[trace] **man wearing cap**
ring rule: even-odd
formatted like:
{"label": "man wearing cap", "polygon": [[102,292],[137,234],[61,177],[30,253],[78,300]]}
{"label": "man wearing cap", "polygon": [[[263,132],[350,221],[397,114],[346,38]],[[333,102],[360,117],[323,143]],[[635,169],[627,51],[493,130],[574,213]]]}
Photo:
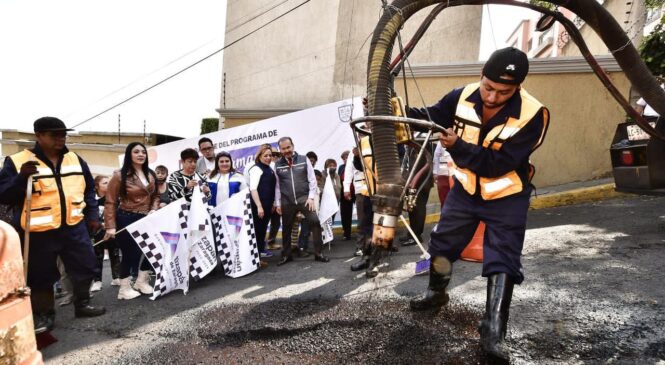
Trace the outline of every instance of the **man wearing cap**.
{"label": "man wearing cap", "polygon": [[[55,317],[53,284],[60,278],[55,257],[61,258],[74,286],[74,305],[76,317],[93,317],[105,314],[105,308],[90,306],[90,284],[98,269],[89,234],[100,228],[95,197],[93,178],[85,161],[65,147],[67,128],[62,121],[53,117],[44,117],[34,121],[35,146],[8,157],[0,173],[0,203],[13,205],[15,214],[12,224],[21,233],[28,228],[30,233],[28,271],[28,285],[32,291],[31,298],[35,329],[39,332],[52,329]],[[29,178],[33,180],[30,206],[26,207],[26,186]],[[30,209],[30,225],[26,228],[26,209]]]}
{"label": "man wearing cap", "polygon": [[412,310],[440,309],[449,299],[446,288],[451,279],[452,265],[471,240],[480,220],[486,224],[483,249],[483,276],[488,278],[486,313],[479,327],[482,347],[491,357],[506,360],[510,357],[504,343],[513,285],[522,283],[524,277],[520,260],[523,245],[529,199],[532,188],[530,181],[534,171],[528,157],[543,141],[549,121],[549,111],[521,87],[529,68],[527,56],[516,48],[508,47],[494,52],[484,66],[479,82],[451,91],[436,104],[425,109],[409,108],[407,115],[413,118],[426,119],[429,114],[434,122],[446,128],[447,133],[442,134],[440,141],[450,154],[454,162],[453,166],[454,184],[441,211],[441,219],[430,235],[429,253],[432,255],[428,288],[423,298],[411,302]]}

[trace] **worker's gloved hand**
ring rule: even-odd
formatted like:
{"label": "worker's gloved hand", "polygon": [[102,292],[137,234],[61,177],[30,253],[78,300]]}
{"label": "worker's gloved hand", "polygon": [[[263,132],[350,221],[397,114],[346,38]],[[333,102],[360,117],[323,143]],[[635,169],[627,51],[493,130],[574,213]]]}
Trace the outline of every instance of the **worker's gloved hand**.
{"label": "worker's gloved hand", "polygon": [[38,162],[36,161],[26,161],[20,168],[19,175],[26,179],[31,175],[39,173],[38,172],[38,168],[37,170]]}

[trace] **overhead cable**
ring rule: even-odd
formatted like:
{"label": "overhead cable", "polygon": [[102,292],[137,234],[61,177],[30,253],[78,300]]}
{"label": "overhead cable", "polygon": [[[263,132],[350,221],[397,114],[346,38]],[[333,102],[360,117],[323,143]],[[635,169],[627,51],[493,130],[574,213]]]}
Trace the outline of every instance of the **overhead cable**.
{"label": "overhead cable", "polygon": [[145,89],[98,113],[91,117],[90,117],[75,125],[71,128],[76,128],[105,113],[135,98],[160,85],[186,71],[197,65],[228,48],[264,28],[270,24],[276,21],[299,8],[309,2],[311,0],[306,0],[262,25],[232,42],[204,57],[156,83]]}

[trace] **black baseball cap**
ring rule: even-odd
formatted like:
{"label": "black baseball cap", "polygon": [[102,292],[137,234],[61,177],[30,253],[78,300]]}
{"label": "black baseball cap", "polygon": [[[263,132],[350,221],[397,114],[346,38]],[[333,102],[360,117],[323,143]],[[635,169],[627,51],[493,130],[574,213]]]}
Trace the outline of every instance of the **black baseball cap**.
{"label": "black baseball cap", "polygon": [[[528,74],[529,66],[527,55],[520,50],[513,47],[509,47],[497,50],[492,54],[483,67],[483,75],[492,81],[505,84],[518,85],[522,83]],[[513,79],[502,78],[501,75],[510,75]]]}
{"label": "black baseball cap", "polygon": [[46,116],[48,117],[43,117],[36,120],[33,125],[34,127],[34,132],[60,131],[73,131],[73,129],[68,129],[64,123],[64,122],[57,118]]}

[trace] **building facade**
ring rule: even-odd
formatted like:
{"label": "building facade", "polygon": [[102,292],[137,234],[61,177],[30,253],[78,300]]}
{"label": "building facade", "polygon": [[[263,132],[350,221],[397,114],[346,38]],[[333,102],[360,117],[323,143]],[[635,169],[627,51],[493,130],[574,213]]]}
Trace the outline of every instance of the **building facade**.
{"label": "building facade", "polygon": [[[381,1],[351,0],[310,1],[224,51],[222,94],[220,104],[220,127],[231,127],[281,113],[310,107],[365,94],[367,61],[370,39],[382,11]],[[447,62],[474,61],[478,58],[482,12],[482,6],[466,6],[444,10],[433,23],[410,57],[411,63],[424,64]],[[288,1],[262,0],[249,1],[229,0],[227,9],[226,38],[228,44],[284,13],[301,2],[296,0]],[[426,8],[411,18],[402,32],[404,44],[408,41],[431,8]],[[397,54],[397,45],[392,53]]]}
{"label": "building facade", "polygon": [[[532,58],[563,57],[580,57],[581,53],[578,47],[570,38],[562,25],[556,21],[551,28],[543,32],[536,31],[536,24],[541,14],[533,11],[531,16],[520,21],[506,41],[507,44],[522,50]],[[642,30],[649,19],[655,17],[654,12],[646,9],[644,0],[631,1],[619,0],[597,0],[606,10],[612,14],[619,24],[623,26],[636,48],[642,39]],[[611,53],[593,29],[574,13],[563,7],[559,7],[559,11],[574,23],[582,35],[592,55],[607,55]]]}
{"label": "building facade", "polygon": [[[120,164],[118,156],[124,154],[126,146],[132,142],[142,142],[148,147],[162,144],[178,140],[183,138],[159,134],[124,133],[79,131],[81,132],[68,132],[67,139],[67,145],[68,149],[80,155],[88,164],[93,175],[111,175],[113,171],[119,168]],[[6,129],[2,129],[0,141],[1,146],[0,157],[6,157],[34,146],[35,142],[35,136],[34,132]]]}

